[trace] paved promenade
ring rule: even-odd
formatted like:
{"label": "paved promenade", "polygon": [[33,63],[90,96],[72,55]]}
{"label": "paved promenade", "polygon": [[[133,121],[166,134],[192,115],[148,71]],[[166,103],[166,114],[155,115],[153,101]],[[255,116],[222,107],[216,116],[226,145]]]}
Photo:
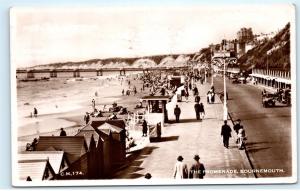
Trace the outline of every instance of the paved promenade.
{"label": "paved promenade", "polygon": [[[221,135],[220,134],[223,121],[223,106],[219,98],[216,95],[216,100],[214,104],[206,104],[206,94],[210,87],[210,84],[206,83],[201,86],[198,82],[197,86],[200,93],[201,101],[204,105],[205,111],[206,112],[205,119],[201,122],[196,120],[194,109],[194,97],[190,95],[189,102],[179,102],[178,104],[181,109],[180,123],[172,123],[166,124],[162,132],[162,140],[159,142],[150,143],[141,151],[130,157],[129,166],[116,174],[114,178],[126,178],[130,179],[135,178],[143,178],[144,174],[150,172],[153,178],[172,178],[174,165],[179,155],[182,155],[189,169],[194,161],[192,157],[196,154],[199,154],[200,160],[204,165],[207,171],[205,178],[231,178],[254,177],[251,173],[229,173],[219,172],[209,173],[209,170],[236,170],[236,172],[240,172],[241,169],[251,169],[244,150],[240,151],[235,143],[235,132],[232,131],[233,138],[230,138],[229,149],[224,148]],[[169,116],[170,120],[174,121],[173,111]],[[229,126],[230,124],[232,129],[232,123],[229,121]]]}

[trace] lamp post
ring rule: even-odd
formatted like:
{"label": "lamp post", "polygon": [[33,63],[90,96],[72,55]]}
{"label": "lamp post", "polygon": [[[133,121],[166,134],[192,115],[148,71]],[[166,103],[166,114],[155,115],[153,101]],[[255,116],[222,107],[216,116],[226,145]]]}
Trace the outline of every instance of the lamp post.
{"label": "lamp post", "polygon": [[211,86],[215,85],[214,84],[214,67],[212,67],[216,64],[216,60],[212,59],[211,64],[211,73],[212,77],[211,82]]}
{"label": "lamp post", "polygon": [[215,62],[221,62],[221,65],[223,65],[223,76],[224,90],[224,94],[223,99],[224,97],[223,106],[223,111],[224,111],[223,115],[223,119],[226,120],[227,120],[228,116],[227,99],[227,95],[226,80],[226,66],[229,62],[234,61],[237,59],[235,58],[231,58],[230,55],[225,55],[226,51],[222,50],[224,51],[220,52],[222,54],[218,54],[219,56],[214,57],[213,60]]}
{"label": "lamp post", "polygon": [[222,59],[224,67],[224,78],[223,76],[224,82],[224,97],[223,95],[224,99],[224,107],[223,111],[224,109],[223,119],[226,120],[227,120],[228,116],[226,115],[228,115],[227,102],[227,95],[226,80],[226,67],[225,52],[224,54],[224,58]]}
{"label": "lamp post", "polygon": [[211,73],[212,77],[211,84],[212,87],[214,83],[213,84],[214,77],[213,79],[214,74],[214,70],[212,68],[212,75]]}

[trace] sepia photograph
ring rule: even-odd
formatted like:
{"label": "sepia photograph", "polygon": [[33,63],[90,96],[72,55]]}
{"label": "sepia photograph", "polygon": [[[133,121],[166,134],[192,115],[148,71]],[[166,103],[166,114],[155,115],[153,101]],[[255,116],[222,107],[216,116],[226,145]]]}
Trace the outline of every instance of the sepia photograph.
{"label": "sepia photograph", "polygon": [[25,7],[17,6],[10,9],[11,108],[12,170],[12,186],[134,185],[218,184],[296,183],[297,179],[296,124],[296,69],[295,6],[291,4],[256,4],[225,5],[209,4],[194,6],[178,6],[73,7]]}

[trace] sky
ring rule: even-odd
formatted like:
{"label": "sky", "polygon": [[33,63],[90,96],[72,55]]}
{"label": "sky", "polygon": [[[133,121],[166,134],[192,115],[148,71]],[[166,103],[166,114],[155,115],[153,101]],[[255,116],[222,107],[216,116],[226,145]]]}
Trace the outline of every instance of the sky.
{"label": "sky", "polygon": [[51,7],[14,7],[10,13],[11,53],[11,62],[18,67],[24,67],[51,63],[73,61],[82,61],[99,58],[122,57],[130,57],[165,54],[194,53],[212,43],[218,43],[223,39],[234,39],[238,30],[243,27],[251,27],[255,34],[272,32],[280,30],[289,22],[294,22],[294,7],[289,4],[263,5],[254,5],[224,6],[208,5],[189,7],[98,7],[72,7],[57,8]]}

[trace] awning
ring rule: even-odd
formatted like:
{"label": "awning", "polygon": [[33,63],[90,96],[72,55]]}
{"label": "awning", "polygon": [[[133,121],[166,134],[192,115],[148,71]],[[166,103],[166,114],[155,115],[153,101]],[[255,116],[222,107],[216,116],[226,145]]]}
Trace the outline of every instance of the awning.
{"label": "awning", "polygon": [[274,79],[278,82],[287,84],[291,84],[291,80],[282,78],[276,78],[278,79]]}
{"label": "awning", "polygon": [[251,76],[261,78],[268,80],[272,80],[277,78],[278,77],[271,76],[260,74],[248,74]]}
{"label": "awning", "polygon": [[240,73],[240,71],[232,70],[227,70],[227,72],[236,74]]}

